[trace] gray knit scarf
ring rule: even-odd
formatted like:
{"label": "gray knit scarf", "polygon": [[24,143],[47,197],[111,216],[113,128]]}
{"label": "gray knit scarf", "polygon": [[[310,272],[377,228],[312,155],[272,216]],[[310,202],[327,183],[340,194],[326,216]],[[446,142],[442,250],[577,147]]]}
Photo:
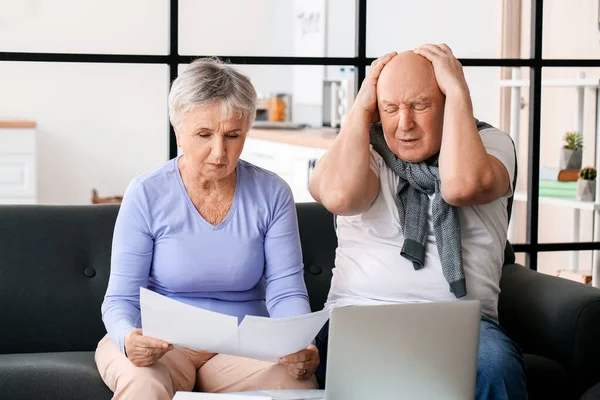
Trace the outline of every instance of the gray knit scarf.
{"label": "gray knit scarf", "polygon": [[[370,142],[376,152],[381,155],[386,164],[399,178],[395,199],[400,221],[405,239],[401,251],[401,255],[412,262],[416,271],[423,268],[425,260],[428,221],[429,195],[435,194],[432,201],[432,214],[434,230],[443,273],[450,286],[450,291],[459,299],[467,294],[466,283],[462,261],[462,250],[460,224],[457,208],[446,203],[441,196],[441,187],[437,156],[428,162],[414,163],[408,163],[398,158],[387,146],[380,123],[370,125]],[[491,126],[485,123],[477,121],[477,126],[479,131]]]}

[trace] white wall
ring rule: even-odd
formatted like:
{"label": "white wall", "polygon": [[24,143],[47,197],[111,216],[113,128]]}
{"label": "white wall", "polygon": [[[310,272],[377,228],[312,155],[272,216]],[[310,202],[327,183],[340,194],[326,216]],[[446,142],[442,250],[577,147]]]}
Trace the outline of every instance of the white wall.
{"label": "white wall", "polygon": [[[101,196],[122,194],[131,179],[168,159],[168,126],[166,102],[169,84],[168,66],[163,65],[96,64],[20,62],[0,62],[0,118],[34,119],[38,124],[38,200],[44,204],[90,204],[92,188],[97,188]],[[169,0],[106,0],[99,2],[72,0],[22,0],[18,1],[0,1],[0,51],[34,52],[157,54],[168,54],[168,40]]]}
{"label": "white wall", "polygon": [[544,5],[543,35],[543,57],[550,58],[600,59],[600,36],[598,14],[598,0],[579,0],[572,2],[561,0],[545,0]]}
{"label": "white wall", "polygon": [[90,204],[92,188],[97,188],[102,196],[122,194],[131,179],[168,159],[168,122],[167,117],[168,67],[160,65],[145,65],[0,62],[0,117],[20,117],[37,121],[38,159],[38,201],[43,204]]}
{"label": "white wall", "polygon": [[169,40],[169,0],[109,0],[95,1],[73,0],[0,0],[0,51],[19,52],[89,53],[160,54],[167,54]]}
{"label": "white wall", "polygon": [[327,30],[326,55],[330,57],[354,57],[356,54],[356,9],[354,0],[327,0],[327,19],[326,26]]}
{"label": "white wall", "polygon": [[450,46],[457,57],[466,58],[495,58],[500,56],[501,1],[463,0],[446,1],[436,0],[404,1],[384,0],[368,0],[367,5],[367,56],[376,57],[393,50],[399,51],[410,50],[422,43],[436,43],[445,42]]}
{"label": "white wall", "polygon": [[276,0],[179,0],[179,46],[180,54],[187,55],[228,55],[251,56],[293,56],[292,36],[293,32],[293,2]]}

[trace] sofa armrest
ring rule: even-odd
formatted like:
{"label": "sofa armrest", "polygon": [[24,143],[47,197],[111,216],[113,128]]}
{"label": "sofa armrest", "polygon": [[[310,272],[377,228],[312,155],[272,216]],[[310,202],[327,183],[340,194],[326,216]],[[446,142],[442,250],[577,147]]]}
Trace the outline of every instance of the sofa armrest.
{"label": "sofa armrest", "polygon": [[499,302],[499,317],[500,323],[510,337],[517,342],[524,352],[549,358],[557,361],[564,366],[580,394],[600,380],[600,289],[564,279],[536,272],[517,264],[504,265],[500,287],[501,291]]}

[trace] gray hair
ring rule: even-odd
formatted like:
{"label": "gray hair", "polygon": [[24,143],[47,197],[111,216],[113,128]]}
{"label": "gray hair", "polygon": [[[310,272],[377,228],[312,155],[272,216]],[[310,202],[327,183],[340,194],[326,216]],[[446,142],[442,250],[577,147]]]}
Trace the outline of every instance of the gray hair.
{"label": "gray hair", "polygon": [[223,107],[224,118],[230,118],[235,114],[239,118],[247,118],[250,124],[254,122],[256,110],[256,91],[248,77],[236,70],[232,66],[214,58],[204,58],[193,61],[173,82],[168,99],[170,121],[175,129],[179,127],[185,113],[196,107],[215,104],[219,104]]}

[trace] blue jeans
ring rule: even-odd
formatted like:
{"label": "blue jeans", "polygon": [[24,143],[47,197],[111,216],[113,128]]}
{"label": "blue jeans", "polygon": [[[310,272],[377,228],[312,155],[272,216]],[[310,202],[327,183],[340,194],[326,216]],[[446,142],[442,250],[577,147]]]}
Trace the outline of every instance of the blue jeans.
{"label": "blue jeans", "polygon": [[[483,318],[481,322],[480,337],[476,383],[476,400],[483,400],[528,400],[526,381],[525,365],[521,351],[515,343],[508,338],[500,326],[493,321]],[[328,334],[329,324],[328,322],[317,336],[316,343],[320,353],[321,362],[316,372],[317,379],[320,387],[324,389],[326,370]]]}

